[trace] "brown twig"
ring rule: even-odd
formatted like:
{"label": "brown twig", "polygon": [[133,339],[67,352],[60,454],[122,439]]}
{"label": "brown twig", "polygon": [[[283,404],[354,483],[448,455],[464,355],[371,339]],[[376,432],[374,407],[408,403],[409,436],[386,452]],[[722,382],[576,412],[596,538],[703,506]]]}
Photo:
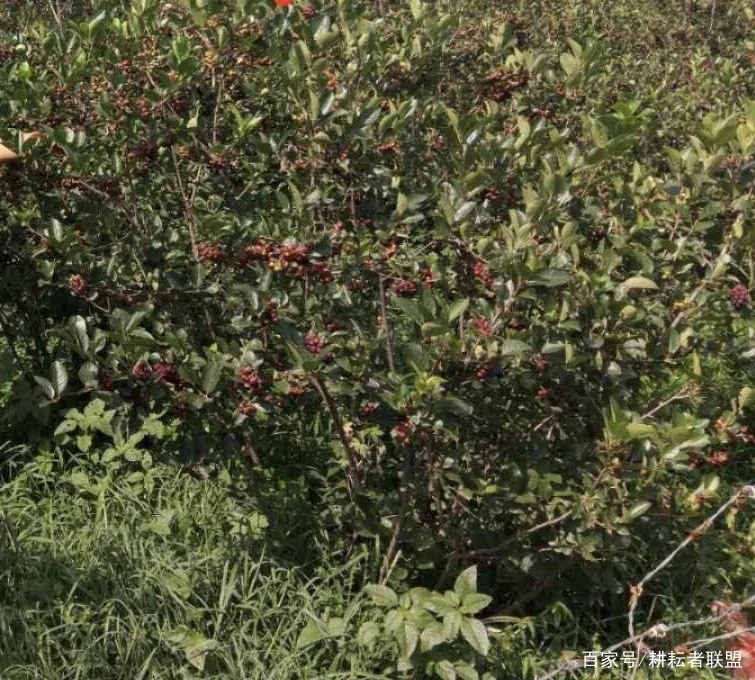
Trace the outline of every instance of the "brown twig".
{"label": "brown twig", "polygon": [[187,221],[193,257],[197,260],[199,259],[197,246],[196,231],[196,220],[192,208],[192,204],[185,191],[174,147],[171,147],[171,155],[176,175],[178,186],[184,209],[184,214]]}
{"label": "brown twig", "polygon": [[[731,616],[732,609],[739,609],[755,602],[755,595],[751,595],[740,603],[715,616],[699,620],[668,625],[661,623],[656,624],[644,632],[636,634],[634,628],[634,614],[645,584],[655,576],[671,562],[679,552],[692,542],[696,540],[710,528],[715,520],[734,504],[744,498],[755,498],[755,486],[749,485],[743,487],[694,530],[655,568],[643,577],[639,583],[631,588],[630,609],[628,615],[629,637],[602,650],[603,654],[629,646],[641,647],[648,638],[664,638],[671,632],[682,629],[703,626],[719,622]],[[739,636],[744,632],[755,632],[755,626],[750,628],[689,642],[685,645],[692,650],[723,640]],[[546,674],[540,676],[535,680],[551,680],[563,673],[574,672],[583,666],[583,659],[572,659]]]}
{"label": "brown twig", "polygon": [[501,543],[496,546],[489,548],[482,548],[469,551],[455,551],[449,558],[444,569],[435,586],[435,590],[440,590],[444,586],[450,575],[450,573],[456,563],[463,559],[482,559],[495,556],[506,549],[509,546],[525,537],[549,527],[562,523],[572,515],[572,511],[568,511],[557,517],[543,522],[535,526],[519,532],[514,535],[509,537]]}
{"label": "brown twig", "polygon": [[337,406],[322,380],[315,374],[311,374],[309,379],[321,396],[333,421],[346,454],[348,468],[348,472],[347,476],[349,484],[349,490],[350,494],[361,490],[361,483],[359,469],[358,456],[356,452],[353,448],[346,433],[343,421],[338,410]]}
{"label": "brown twig", "polygon": [[733,495],[710,516],[682,540],[677,547],[652,570],[645,575],[637,584],[631,587],[630,606],[628,614],[628,629],[630,637],[635,637],[634,628],[634,615],[645,585],[649,581],[673,561],[678,554],[691,543],[697,540],[710,529],[716,519],[722,515],[730,506],[737,502],[745,495],[755,498],[755,486],[746,486]]}
{"label": "brown twig", "polygon": [[386,346],[387,360],[390,373],[395,374],[395,368],[392,342],[387,310],[384,282],[385,278],[383,274],[379,274],[378,279],[379,302],[381,314],[381,326],[386,339]]}
{"label": "brown twig", "polygon": [[408,510],[413,488],[409,483],[409,478],[411,474],[412,462],[411,450],[407,447],[404,448],[404,465],[402,481],[402,497],[400,510],[395,522],[391,538],[383,560],[380,573],[380,583],[384,584],[389,574],[392,565],[398,553],[397,548]]}

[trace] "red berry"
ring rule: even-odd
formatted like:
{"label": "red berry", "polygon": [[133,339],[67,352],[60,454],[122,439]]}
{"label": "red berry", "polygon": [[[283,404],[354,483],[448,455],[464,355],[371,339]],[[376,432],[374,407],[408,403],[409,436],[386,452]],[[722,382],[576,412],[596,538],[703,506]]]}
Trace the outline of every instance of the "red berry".
{"label": "red berry", "polygon": [[99,385],[101,389],[109,391],[113,388],[114,382],[114,377],[111,372],[106,370],[102,370],[99,374]]}
{"label": "red berry", "polygon": [[158,362],[154,367],[154,373],[156,374],[158,381],[175,385],[179,385],[182,381],[178,371],[170,364],[163,362]]}
{"label": "red berry", "polygon": [[225,254],[219,246],[208,243],[200,243],[197,248],[197,255],[199,260],[207,262],[218,263],[225,259]]}
{"label": "red berry", "polygon": [[251,390],[256,390],[260,388],[262,384],[262,380],[253,369],[243,366],[239,366],[236,370],[236,375],[245,386]]}
{"label": "red berry", "polygon": [[71,291],[76,295],[83,295],[86,290],[87,286],[86,280],[80,274],[76,274],[71,277],[69,283]]}
{"label": "red berry", "polygon": [[258,409],[257,405],[250,401],[244,401],[238,406],[238,410],[242,415],[247,416],[251,416],[255,414]]}
{"label": "red berry", "polygon": [[474,327],[477,331],[481,335],[485,337],[490,337],[493,333],[492,328],[488,320],[481,318],[478,318],[471,320],[470,325]]}
{"label": "red berry", "polygon": [[405,444],[409,440],[411,431],[409,423],[403,423],[395,426],[392,432],[393,436],[398,443]]}
{"label": "red berry", "polygon": [[548,389],[542,386],[538,389],[537,393],[537,397],[544,400],[548,398],[550,394]]}
{"label": "red berry", "polygon": [[750,295],[748,289],[741,283],[732,287],[729,292],[729,298],[731,303],[735,309],[743,309],[749,306],[750,300]]}
{"label": "red berry", "polygon": [[303,346],[312,354],[319,354],[325,344],[314,329],[310,329],[305,335],[303,339]]}
{"label": "red berry", "polygon": [[494,280],[488,268],[485,264],[481,262],[477,262],[473,267],[473,275],[478,279],[482,281],[485,285],[489,287],[493,284]]}
{"label": "red berry", "polygon": [[141,381],[146,380],[150,378],[152,374],[152,367],[146,362],[140,360],[132,369],[132,376],[137,380]]}
{"label": "red berry", "polygon": [[379,402],[367,402],[360,407],[360,415],[363,417],[367,417],[373,413],[379,406]]}
{"label": "red berry", "polygon": [[404,279],[400,279],[393,282],[391,287],[393,292],[398,295],[407,296],[411,296],[417,293],[417,287],[415,283]]}

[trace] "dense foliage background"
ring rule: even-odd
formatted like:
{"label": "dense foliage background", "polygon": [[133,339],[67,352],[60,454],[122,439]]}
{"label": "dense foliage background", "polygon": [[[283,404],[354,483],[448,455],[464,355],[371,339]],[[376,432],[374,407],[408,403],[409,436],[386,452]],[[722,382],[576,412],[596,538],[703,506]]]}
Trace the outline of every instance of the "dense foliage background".
{"label": "dense foliage background", "polygon": [[[755,15],[751,3],[525,2],[514,4],[391,2],[129,2],[5,3],[0,3],[0,137],[21,156],[0,166],[0,334],[2,341],[0,548],[0,673],[3,678],[366,678],[370,677],[529,678],[625,637],[630,588],[752,476],[755,329],[749,295],[753,279],[752,182],[755,175]],[[751,592],[755,527],[745,496],[645,588],[635,616],[637,626],[702,618],[713,600],[743,601]],[[676,677],[724,677],[714,671],[676,669]],[[654,644],[670,649],[688,639],[682,633]]]}

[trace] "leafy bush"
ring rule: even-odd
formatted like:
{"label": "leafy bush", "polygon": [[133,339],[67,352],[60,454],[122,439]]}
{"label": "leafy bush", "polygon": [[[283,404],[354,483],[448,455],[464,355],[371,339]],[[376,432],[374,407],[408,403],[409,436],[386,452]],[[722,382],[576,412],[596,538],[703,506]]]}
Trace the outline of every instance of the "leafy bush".
{"label": "leafy bush", "polygon": [[[283,7],[241,0],[231,9],[212,2],[174,5],[144,0],[126,6],[105,2],[57,9],[50,18],[27,8],[15,17],[19,33],[0,35],[6,142],[31,129],[43,135],[18,149],[23,159],[0,166],[4,271],[0,332],[8,348],[3,377],[12,384],[0,419],[5,439],[60,452],[80,490],[97,495],[112,475],[151,495],[156,461],[202,471],[242,455],[253,478],[302,486],[343,559],[372,542],[383,555],[377,576],[401,592],[406,581],[442,593],[455,572],[472,564],[506,616],[551,607],[601,606],[606,617],[623,610],[626,586],[727,486],[740,482],[750,449],[752,240],[750,234],[755,98],[742,61],[753,50],[746,32],[732,32],[730,45],[713,44],[707,22],[691,11],[674,40],[686,57],[673,67],[693,74],[677,96],[659,83],[688,76],[650,60],[644,81],[629,76],[636,63],[618,21],[599,3],[581,3],[559,17],[551,12],[547,38],[535,30],[540,3],[504,18],[467,16],[443,3],[374,6],[349,2]],[[752,25],[752,11],[736,3],[710,16],[722,25]],[[690,35],[711,40],[693,50]],[[413,645],[400,639],[404,659]]]}

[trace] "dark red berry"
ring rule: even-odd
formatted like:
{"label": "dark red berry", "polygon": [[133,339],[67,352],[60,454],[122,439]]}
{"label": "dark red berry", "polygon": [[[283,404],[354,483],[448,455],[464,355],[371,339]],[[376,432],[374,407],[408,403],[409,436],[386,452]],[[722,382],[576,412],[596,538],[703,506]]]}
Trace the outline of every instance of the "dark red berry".
{"label": "dark red berry", "polygon": [[243,401],[238,407],[239,413],[245,416],[251,416],[255,414],[258,409],[257,405],[250,401]]}
{"label": "dark red berry", "polygon": [[253,369],[243,366],[239,366],[236,370],[236,375],[245,386],[251,390],[256,390],[260,388],[262,384],[262,380]]}
{"label": "dark red berry", "polygon": [[170,364],[163,362],[157,362],[154,367],[154,372],[158,381],[175,385],[179,385],[182,381],[178,371]]}
{"label": "dark red berry", "polygon": [[114,382],[114,377],[111,371],[103,370],[99,374],[99,385],[101,389],[109,391],[113,388]]}
{"label": "dark red berry", "polygon": [[750,303],[750,295],[748,289],[741,283],[732,287],[729,292],[729,298],[731,303],[735,309],[743,309],[748,307]]}
{"label": "dark red berry", "polygon": [[197,255],[199,260],[202,261],[214,263],[219,263],[225,259],[225,254],[219,246],[208,243],[200,243],[197,248]]}
{"label": "dark red berry", "polygon": [[314,329],[310,329],[305,335],[303,339],[303,345],[309,352],[316,355],[322,350],[324,343],[317,333]]}
{"label": "dark red berry", "polygon": [[141,361],[134,365],[132,372],[132,376],[137,380],[141,381],[146,380],[150,378],[152,374],[152,368],[147,362]]}
{"label": "dark red berry", "polygon": [[470,325],[476,329],[479,334],[485,337],[490,337],[493,333],[492,328],[488,320],[481,318],[478,318],[471,320]]}
{"label": "dark red berry", "polygon": [[82,295],[85,293],[87,286],[86,280],[80,274],[76,274],[71,277],[69,283],[71,291],[76,295]]}
{"label": "dark red berry", "polygon": [[403,296],[411,296],[417,293],[417,285],[411,281],[402,279],[393,282],[391,289],[395,294]]}
{"label": "dark red berry", "polygon": [[485,264],[481,262],[477,262],[473,267],[473,275],[478,279],[482,281],[485,285],[489,287],[493,284],[494,280],[488,268]]}

